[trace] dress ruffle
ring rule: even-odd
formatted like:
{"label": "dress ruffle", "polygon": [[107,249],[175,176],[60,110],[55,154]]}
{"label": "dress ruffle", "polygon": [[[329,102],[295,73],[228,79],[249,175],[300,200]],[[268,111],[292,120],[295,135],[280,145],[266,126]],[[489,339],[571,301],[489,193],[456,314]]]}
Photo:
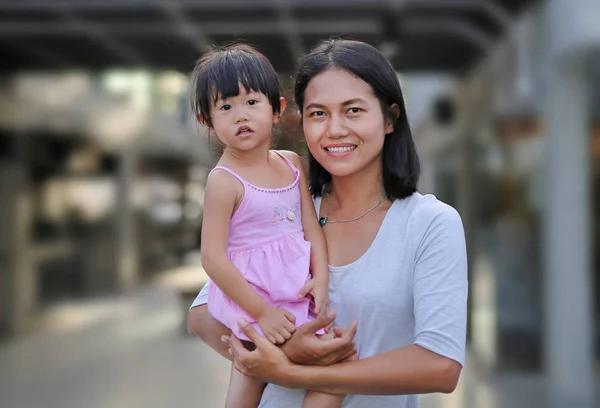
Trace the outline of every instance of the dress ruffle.
{"label": "dress ruffle", "polygon": [[[310,298],[298,299],[298,293],[310,277],[310,243],[305,240],[303,232],[298,232],[249,249],[228,252],[229,258],[259,295],[271,306],[287,310],[295,315],[297,327],[315,318],[310,312]],[[232,330],[237,337],[248,340],[241,332],[238,327],[239,318],[245,318],[259,333],[263,334],[257,322],[219,289],[216,285],[211,285],[208,302],[210,314]]]}

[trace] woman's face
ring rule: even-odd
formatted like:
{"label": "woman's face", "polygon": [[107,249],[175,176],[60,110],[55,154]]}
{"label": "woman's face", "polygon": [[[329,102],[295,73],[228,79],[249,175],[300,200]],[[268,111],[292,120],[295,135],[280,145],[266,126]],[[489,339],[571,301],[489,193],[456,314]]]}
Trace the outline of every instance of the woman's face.
{"label": "woman's face", "polygon": [[384,117],[379,101],[368,83],[342,69],[334,68],[321,73],[312,79],[305,90],[303,112],[303,128],[308,146],[314,158],[334,177],[346,177],[371,168],[381,169],[381,156],[385,135],[393,130],[392,122]]}

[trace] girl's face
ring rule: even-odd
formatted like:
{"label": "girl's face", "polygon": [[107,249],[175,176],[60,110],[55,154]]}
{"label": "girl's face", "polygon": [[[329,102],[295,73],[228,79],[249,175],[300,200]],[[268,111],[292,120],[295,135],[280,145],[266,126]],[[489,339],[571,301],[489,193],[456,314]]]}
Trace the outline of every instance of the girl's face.
{"label": "girl's face", "polygon": [[240,84],[238,95],[223,99],[219,98],[211,107],[210,111],[212,122],[214,128],[211,129],[230,150],[247,151],[270,145],[272,126],[279,121],[280,114],[285,109],[285,103],[283,99],[280,113],[273,113],[273,109],[266,95],[253,91],[247,92],[244,87]]}
{"label": "girl's face", "polygon": [[321,72],[311,80],[306,89],[303,110],[303,127],[308,146],[314,158],[334,177],[346,177],[371,168],[381,169],[381,158],[385,135],[393,130],[392,121],[384,117],[379,100],[373,92],[369,84],[345,70],[336,68]]}

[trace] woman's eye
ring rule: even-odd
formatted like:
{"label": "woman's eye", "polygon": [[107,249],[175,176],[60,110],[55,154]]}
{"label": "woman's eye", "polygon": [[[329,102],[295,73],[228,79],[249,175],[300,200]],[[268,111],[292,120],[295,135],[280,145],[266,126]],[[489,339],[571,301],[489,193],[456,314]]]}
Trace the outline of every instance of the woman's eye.
{"label": "woman's eye", "polygon": [[220,109],[220,110],[227,111],[231,109],[231,105],[227,104],[223,105]]}
{"label": "woman's eye", "polygon": [[311,115],[308,116],[315,117],[321,117],[325,115],[326,114],[322,111],[315,111],[309,114]]}
{"label": "woman's eye", "polygon": [[348,112],[351,113],[358,113],[363,110],[362,109],[357,107],[351,107],[353,108],[349,108]]}

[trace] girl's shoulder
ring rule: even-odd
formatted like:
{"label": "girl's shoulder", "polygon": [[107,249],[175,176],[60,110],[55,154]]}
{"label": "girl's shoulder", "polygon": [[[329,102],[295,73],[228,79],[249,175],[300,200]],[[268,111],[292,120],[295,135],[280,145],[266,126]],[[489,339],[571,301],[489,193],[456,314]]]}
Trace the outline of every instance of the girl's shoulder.
{"label": "girl's shoulder", "polygon": [[303,164],[302,165],[302,160],[299,155],[295,152],[287,150],[273,150],[271,151],[283,157],[292,164],[298,169],[300,170],[302,168]]}

